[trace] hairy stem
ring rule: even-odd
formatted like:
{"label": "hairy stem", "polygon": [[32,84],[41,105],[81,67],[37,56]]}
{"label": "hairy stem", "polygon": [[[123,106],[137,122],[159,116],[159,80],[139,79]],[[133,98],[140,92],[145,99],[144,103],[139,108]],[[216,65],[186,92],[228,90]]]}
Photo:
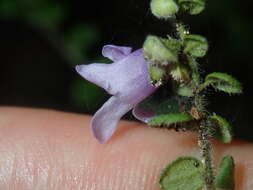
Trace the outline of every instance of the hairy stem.
{"label": "hairy stem", "polygon": [[[195,93],[194,103],[198,113],[199,113],[200,117],[203,117],[200,121],[198,140],[198,144],[200,148],[201,152],[202,162],[204,167],[204,171],[203,175],[205,183],[205,185],[204,190],[214,190],[213,182],[214,182],[213,166],[212,161],[212,145],[210,139],[212,137],[212,133],[210,133],[210,129],[205,118],[205,106],[203,103],[203,96],[202,92],[199,91],[196,95]],[[201,78],[199,72],[198,64],[195,59],[189,58],[189,64],[192,70],[192,79],[195,87],[193,88],[199,89],[201,84]]]}
{"label": "hairy stem", "polygon": [[[202,95],[200,94],[196,94],[194,103],[196,108],[199,113],[200,117],[202,117],[199,122],[199,123],[198,144],[200,148],[201,153],[202,161],[204,168],[203,176],[205,183],[204,190],[214,190],[214,184],[213,186],[214,178],[213,170],[212,151],[212,144],[210,140],[211,139],[213,135],[212,130],[208,124],[208,122],[206,119],[205,109],[205,105],[203,105]],[[199,86],[198,83],[197,86]]]}
{"label": "hairy stem", "polygon": [[205,181],[205,185],[204,190],[214,190],[213,184],[214,178],[213,172],[212,155],[211,156],[212,145],[210,141],[208,131],[208,127],[205,123],[205,121],[201,121],[203,122],[200,122],[199,132],[198,139],[198,143],[201,150],[202,162],[204,167],[204,171],[203,176]]}
{"label": "hairy stem", "polygon": [[[202,161],[204,168],[203,177],[205,182],[204,189],[205,190],[213,190],[215,189],[213,184],[214,182],[213,166],[212,155],[212,145],[210,139],[213,135],[206,119],[206,114],[205,105],[203,99],[203,92],[199,89],[201,89],[201,83],[202,81],[199,70],[199,66],[195,58],[188,56],[187,59],[192,72],[192,74],[191,79],[192,77],[191,85],[195,93],[193,107],[195,111],[196,109],[195,115],[195,119],[197,119],[199,123],[198,145],[199,145],[201,153]],[[189,31],[187,31],[182,23],[178,23],[176,24],[178,35],[182,42],[184,42],[185,35],[189,34]]]}
{"label": "hairy stem", "polygon": [[[194,99],[195,99],[194,103],[197,110],[199,116],[202,117],[199,121],[198,146],[199,145],[201,153],[202,161],[204,168],[203,176],[205,183],[204,190],[214,190],[214,184],[213,186],[214,178],[213,170],[212,151],[212,144],[210,140],[211,139],[213,135],[212,130],[208,124],[207,119],[206,121],[205,107],[202,95],[203,94],[200,93],[196,94]],[[200,82],[200,80],[199,73],[195,74],[199,80],[197,80],[195,84],[198,89]],[[198,69],[194,63],[194,67],[198,73]]]}
{"label": "hairy stem", "polygon": [[192,57],[188,57],[189,63],[190,68],[191,66],[192,74],[192,79],[195,85],[198,86],[199,86],[201,81],[200,78],[199,70],[197,61],[193,58]]}

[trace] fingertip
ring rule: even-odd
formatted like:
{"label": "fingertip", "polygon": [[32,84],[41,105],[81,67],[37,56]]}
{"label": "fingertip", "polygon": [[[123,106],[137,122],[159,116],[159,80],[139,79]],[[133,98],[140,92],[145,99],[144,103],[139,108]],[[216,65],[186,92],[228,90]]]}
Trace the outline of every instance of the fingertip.
{"label": "fingertip", "polygon": [[[99,144],[91,134],[89,126],[92,117],[82,115],[45,110],[14,108],[0,108],[0,136],[1,142],[0,147],[1,167],[1,171],[5,171],[0,179],[0,189],[6,189],[7,185],[12,189],[25,190],[34,189],[31,184],[35,184],[38,189],[59,189],[63,190],[83,188],[82,189],[106,190],[110,189],[153,190],[158,190],[159,186],[157,183],[161,169],[165,167],[168,163],[180,156],[189,155],[199,157],[199,151],[197,145],[196,134],[192,133],[179,133],[172,131],[154,129],[142,124],[134,122],[120,121],[118,129],[111,139],[104,144]],[[253,148],[252,144],[238,141],[231,144],[222,145],[214,140],[214,151],[215,165],[217,166],[223,155],[231,155],[235,158],[236,168],[236,190],[251,190],[253,183],[253,163],[252,156]],[[9,166],[11,163],[16,163],[15,166]],[[15,159],[9,156],[15,154]],[[22,178],[18,177],[23,173]],[[18,163],[13,161],[18,159]],[[16,169],[9,170],[13,167]]]}

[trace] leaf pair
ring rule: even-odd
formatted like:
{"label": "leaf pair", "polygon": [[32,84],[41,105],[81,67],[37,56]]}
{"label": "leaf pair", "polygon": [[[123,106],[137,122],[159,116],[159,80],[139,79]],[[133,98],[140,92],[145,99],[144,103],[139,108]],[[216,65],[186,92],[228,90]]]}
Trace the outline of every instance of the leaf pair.
{"label": "leaf pair", "polygon": [[[169,114],[162,114],[157,116],[149,121],[148,124],[152,126],[164,128],[173,128],[173,125],[178,125],[184,124],[183,127],[181,128],[186,129],[192,129],[195,127],[192,125],[190,125],[187,123],[195,119],[190,115],[189,114],[171,113],[167,113]],[[212,125],[216,125],[216,135],[220,140],[221,142],[225,143],[229,143],[231,142],[233,138],[232,127],[227,120],[220,116],[216,115],[212,115],[207,118],[214,124]],[[185,124],[188,124],[187,127]]]}
{"label": "leaf pair", "polygon": [[[167,166],[162,172],[159,183],[160,183],[160,187],[164,190],[198,190],[202,189],[205,183],[203,177],[204,167],[201,161],[196,158],[192,157],[180,157]],[[234,159],[230,156],[225,156],[222,160],[219,167],[218,174],[214,182],[214,186],[217,188],[232,190],[234,189]]]}

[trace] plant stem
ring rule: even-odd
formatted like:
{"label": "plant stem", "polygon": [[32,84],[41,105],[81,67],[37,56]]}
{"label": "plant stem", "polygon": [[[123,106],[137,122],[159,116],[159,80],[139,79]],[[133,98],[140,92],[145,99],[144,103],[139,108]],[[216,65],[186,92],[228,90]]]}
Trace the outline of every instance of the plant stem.
{"label": "plant stem", "polygon": [[197,87],[199,86],[201,81],[199,71],[198,65],[197,61],[193,58],[189,56],[188,55],[189,65],[191,67],[192,73],[192,79],[196,87]]}
{"label": "plant stem", "polygon": [[[198,91],[194,98],[194,103],[197,110],[200,114],[199,115],[204,117],[200,120],[199,125],[198,144],[200,148],[201,152],[202,162],[204,167],[204,171],[203,175],[205,183],[204,190],[214,190],[213,182],[214,182],[213,166],[212,159],[212,144],[210,140],[211,136],[212,138],[212,133],[210,133],[210,130],[205,117],[205,105],[203,105],[204,100],[203,102],[202,93],[204,92]],[[199,72],[198,64],[195,59],[189,58],[189,64],[192,70],[192,76],[195,90],[196,89],[200,89],[201,83],[201,78]]]}
{"label": "plant stem", "polygon": [[[200,148],[201,153],[202,161],[204,168],[203,176],[205,183],[204,190],[214,190],[214,186],[213,184],[214,180],[212,154],[212,144],[210,140],[213,134],[211,133],[212,129],[210,129],[205,114],[205,105],[203,105],[203,102],[201,93],[199,93],[195,95],[195,99],[194,103],[197,110],[200,114],[199,115],[203,117],[199,120],[198,144]],[[198,84],[194,84],[199,87],[199,83],[200,81],[198,81]]]}
{"label": "plant stem", "polygon": [[[204,189],[205,190],[213,190],[215,189],[213,184],[214,182],[213,166],[212,159],[212,144],[210,140],[212,136],[211,130],[206,119],[205,109],[205,105],[203,99],[203,91],[199,90],[201,89],[201,83],[202,81],[199,70],[199,66],[195,58],[188,56],[187,59],[192,72],[192,85],[193,91],[197,92],[194,96],[194,101],[193,105],[197,112],[197,113],[199,124],[198,144],[200,148],[201,152],[202,161],[204,168],[203,177],[205,182]],[[176,24],[178,35],[183,42],[185,37],[189,32],[185,29],[185,28],[182,23],[178,23]]]}
{"label": "plant stem", "polygon": [[214,178],[213,171],[212,156],[211,154],[212,146],[211,142],[209,138],[208,131],[208,126],[207,126],[205,121],[204,120],[200,122],[199,132],[198,139],[198,144],[201,150],[202,162],[204,167],[204,171],[203,176],[205,181],[205,185],[204,190],[214,190],[213,184]]}

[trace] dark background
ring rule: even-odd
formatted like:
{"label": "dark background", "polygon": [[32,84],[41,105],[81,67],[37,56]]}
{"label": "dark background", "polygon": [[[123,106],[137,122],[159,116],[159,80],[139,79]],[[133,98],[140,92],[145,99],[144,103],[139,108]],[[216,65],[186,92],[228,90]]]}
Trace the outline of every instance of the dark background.
{"label": "dark background", "polygon": [[[171,32],[170,22],[160,21],[151,15],[149,7],[149,0],[130,0],[126,1],[112,0],[89,1],[69,0],[0,0],[0,65],[0,105],[7,105],[46,108],[93,114],[109,96],[102,90],[82,79],[74,70],[74,65],[95,62],[103,62],[108,61],[101,57],[101,49],[103,45],[108,44],[125,45],[140,48],[147,34],[164,35]],[[236,136],[239,138],[253,141],[253,130],[250,120],[251,116],[253,88],[252,89],[253,57],[252,47],[253,41],[253,17],[252,12],[253,2],[249,0],[240,1],[236,0],[209,0],[207,4],[207,9],[199,16],[183,17],[184,22],[188,24],[191,32],[203,35],[208,38],[210,46],[209,54],[201,62],[201,67],[204,74],[215,71],[220,72],[226,72],[236,77],[244,84],[244,94],[240,96],[228,96],[222,93],[217,94],[211,91],[208,95],[210,101],[209,108],[213,111],[224,116],[235,126]]]}

